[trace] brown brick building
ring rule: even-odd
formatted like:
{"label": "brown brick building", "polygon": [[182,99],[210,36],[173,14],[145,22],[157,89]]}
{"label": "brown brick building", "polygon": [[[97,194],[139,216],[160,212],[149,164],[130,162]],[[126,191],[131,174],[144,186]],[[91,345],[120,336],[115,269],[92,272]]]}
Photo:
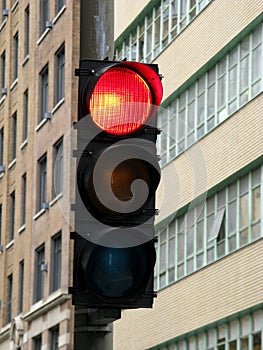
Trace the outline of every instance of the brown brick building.
{"label": "brown brick building", "polygon": [[[152,310],[128,310],[122,312],[122,319],[114,323],[114,350],[263,350],[263,204],[263,152],[262,101],[263,79],[263,0],[241,0],[237,1],[217,0],[115,0],[115,42],[117,58],[158,63],[163,76],[164,96],[158,122],[162,132],[158,142],[162,171],[162,182],[159,188],[157,204],[161,214],[156,218],[156,230],[158,237],[155,282],[158,295]],[[59,0],[54,1],[2,0],[0,6],[0,278],[0,350],[15,349],[27,350],[72,349],[73,315],[68,287],[71,283],[72,257],[69,236],[70,229],[71,177],[71,129],[76,117],[76,95],[77,81],[73,70],[78,66],[79,38],[79,1]]]}

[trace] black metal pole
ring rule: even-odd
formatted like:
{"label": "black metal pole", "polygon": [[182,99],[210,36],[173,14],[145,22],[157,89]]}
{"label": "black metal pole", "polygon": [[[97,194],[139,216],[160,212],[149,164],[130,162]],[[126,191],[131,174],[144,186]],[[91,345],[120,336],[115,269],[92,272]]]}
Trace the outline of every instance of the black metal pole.
{"label": "black metal pole", "polygon": [[[114,51],[114,0],[80,0],[80,59],[88,58],[91,59],[104,59],[107,57],[111,60],[113,59]],[[112,320],[102,325],[99,320],[98,323],[90,324],[90,316],[89,311],[76,306],[75,311],[74,336],[74,350],[113,350],[113,327]]]}

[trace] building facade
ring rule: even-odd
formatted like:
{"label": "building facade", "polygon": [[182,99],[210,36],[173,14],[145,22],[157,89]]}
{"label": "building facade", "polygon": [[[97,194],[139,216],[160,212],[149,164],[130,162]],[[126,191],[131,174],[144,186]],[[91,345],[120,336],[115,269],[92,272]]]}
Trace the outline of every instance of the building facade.
{"label": "building facade", "polygon": [[[153,309],[123,310],[121,319],[114,323],[114,350],[263,350],[263,156],[262,96],[263,84],[263,0],[241,0],[237,1],[217,0],[115,0],[115,45],[117,58],[157,63],[163,76],[164,98],[158,117],[159,128],[163,131],[157,139],[162,177],[156,202],[161,214],[156,217],[156,232],[158,236],[155,284],[158,294]],[[14,349],[27,350],[73,350],[73,324],[74,314],[68,289],[72,282],[72,244],[70,240],[71,180],[73,175],[71,129],[77,118],[77,79],[74,74],[79,59],[79,0],[1,0],[0,7],[0,285],[0,350]]]}
{"label": "building facade", "polygon": [[78,66],[79,38],[79,1],[48,1],[8,0],[0,2],[0,53],[1,57],[0,126],[1,131],[0,218],[1,223],[0,244],[0,349],[70,349],[73,341],[71,329],[73,323],[71,298],[68,294],[68,287],[71,283],[71,244],[69,238],[70,227],[65,212],[70,212],[70,202],[66,189],[70,187],[70,141],[69,132],[77,115],[76,111],[77,81],[74,75],[74,69]]}
{"label": "building facade", "polygon": [[152,310],[127,310],[122,312],[122,319],[115,322],[114,327],[115,349],[146,350],[242,350],[263,350],[263,281],[262,277],[263,253],[263,210],[262,206],[263,152],[262,101],[263,80],[263,51],[262,46],[263,32],[262,1],[199,1],[160,0],[154,1],[117,1],[116,18],[116,54],[119,59],[138,60],[157,63],[163,76],[164,96],[158,119],[159,127],[162,131],[158,141],[162,178],[158,193],[157,208],[161,210],[156,219],[156,231],[158,236],[155,284],[158,295]]}

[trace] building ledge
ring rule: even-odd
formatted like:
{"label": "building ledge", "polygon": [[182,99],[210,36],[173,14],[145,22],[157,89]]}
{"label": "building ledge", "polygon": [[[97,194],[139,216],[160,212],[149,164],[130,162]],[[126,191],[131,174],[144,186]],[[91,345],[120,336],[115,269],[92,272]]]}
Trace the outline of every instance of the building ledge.
{"label": "building ledge", "polygon": [[10,337],[10,333],[11,323],[8,323],[7,325],[0,329],[0,343],[4,340]]}
{"label": "building ledge", "polygon": [[63,303],[66,301],[71,299],[71,295],[67,294],[64,292],[60,290],[60,291],[54,293],[49,296],[45,302],[39,303],[36,304],[32,306],[30,311],[24,315],[22,317],[23,320],[31,322],[32,321],[44,313],[46,313],[50,310],[54,308],[54,307]]}

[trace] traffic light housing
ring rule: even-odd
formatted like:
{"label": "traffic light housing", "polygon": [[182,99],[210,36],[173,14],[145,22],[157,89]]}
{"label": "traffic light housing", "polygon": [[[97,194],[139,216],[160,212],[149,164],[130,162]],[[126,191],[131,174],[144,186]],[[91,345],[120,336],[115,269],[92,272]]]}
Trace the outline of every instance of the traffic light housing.
{"label": "traffic light housing", "polygon": [[154,233],[155,195],[160,179],[160,172],[156,152],[156,140],[158,132],[156,121],[157,112],[162,96],[162,87],[157,65],[149,65],[133,62],[82,60],[76,73],[79,77],[77,139],[77,148],[75,155],[77,159],[74,232],[72,236],[74,244],[73,288],[71,288],[73,304],[86,307],[107,308],[127,308],[152,307],[154,294],[153,285],[153,273],[156,257],[154,245],[155,237]]}

